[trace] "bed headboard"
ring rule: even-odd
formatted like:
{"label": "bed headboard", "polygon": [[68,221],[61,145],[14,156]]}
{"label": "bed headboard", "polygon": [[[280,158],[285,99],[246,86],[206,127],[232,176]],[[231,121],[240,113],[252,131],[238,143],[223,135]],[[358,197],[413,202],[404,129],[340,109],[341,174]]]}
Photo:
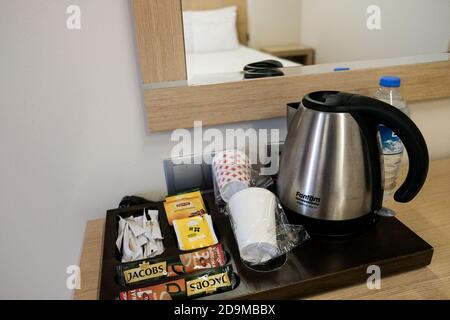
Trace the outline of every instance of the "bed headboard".
{"label": "bed headboard", "polygon": [[181,0],[183,10],[206,10],[217,9],[230,6],[237,6],[238,10],[237,15],[237,27],[239,42],[244,45],[248,45],[249,35],[248,37],[247,14],[247,0]]}

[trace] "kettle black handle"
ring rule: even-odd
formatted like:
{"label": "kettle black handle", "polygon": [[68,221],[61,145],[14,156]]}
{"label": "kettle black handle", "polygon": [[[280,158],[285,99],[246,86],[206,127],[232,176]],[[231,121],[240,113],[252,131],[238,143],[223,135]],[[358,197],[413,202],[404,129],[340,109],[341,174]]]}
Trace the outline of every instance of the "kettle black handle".
{"label": "kettle black handle", "polygon": [[406,179],[394,195],[395,202],[409,202],[416,196],[424,184],[428,173],[429,163],[429,156],[427,146],[424,137],[413,121],[405,114],[396,108],[382,101],[358,95],[352,95],[349,100],[349,110],[352,115],[361,116],[367,119],[374,126],[381,124],[393,130],[402,142],[407,152],[409,160],[409,167]]}

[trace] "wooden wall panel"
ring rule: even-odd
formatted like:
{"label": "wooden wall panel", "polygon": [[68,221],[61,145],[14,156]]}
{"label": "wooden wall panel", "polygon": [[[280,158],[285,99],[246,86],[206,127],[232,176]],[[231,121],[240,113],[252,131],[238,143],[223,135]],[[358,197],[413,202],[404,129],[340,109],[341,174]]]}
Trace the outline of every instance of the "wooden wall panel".
{"label": "wooden wall panel", "polygon": [[187,80],[182,15],[181,4],[181,0],[132,0],[132,6],[134,15],[136,39],[139,52],[139,57],[141,69],[141,76],[144,84],[176,81]]}
{"label": "wooden wall panel", "polygon": [[431,99],[450,97],[450,61],[437,62],[341,72],[271,78],[212,85],[190,86],[162,89],[149,89],[144,92],[148,121],[148,126],[151,132],[164,131],[179,128],[192,128],[195,120],[202,120],[204,125],[213,125],[278,117],[285,116],[286,103],[298,101],[307,93],[319,90],[336,90],[352,92],[368,95],[372,95],[378,87],[378,80],[380,76],[387,74],[394,74],[402,77],[402,91],[406,100],[410,102]]}

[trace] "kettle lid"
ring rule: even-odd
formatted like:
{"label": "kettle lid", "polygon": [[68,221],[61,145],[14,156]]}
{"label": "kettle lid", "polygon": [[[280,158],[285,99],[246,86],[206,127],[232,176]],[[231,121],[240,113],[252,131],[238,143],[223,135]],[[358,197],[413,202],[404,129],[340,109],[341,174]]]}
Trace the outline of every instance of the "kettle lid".
{"label": "kettle lid", "polygon": [[318,111],[325,112],[345,113],[350,111],[350,105],[349,101],[353,94],[348,93],[344,92],[332,91],[318,91],[307,94],[303,99],[302,103],[304,107]]}

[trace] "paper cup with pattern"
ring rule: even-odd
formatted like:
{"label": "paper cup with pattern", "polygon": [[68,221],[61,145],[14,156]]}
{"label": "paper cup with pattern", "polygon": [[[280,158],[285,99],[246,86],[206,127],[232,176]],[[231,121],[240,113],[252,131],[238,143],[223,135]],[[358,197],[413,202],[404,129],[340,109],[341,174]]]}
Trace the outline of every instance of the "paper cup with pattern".
{"label": "paper cup with pattern", "polygon": [[213,158],[212,165],[216,183],[222,199],[227,203],[234,194],[242,190],[250,187],[251,177],[251,167],[249,159],[243,152],[236,150],[228,150],[220,152]]}

